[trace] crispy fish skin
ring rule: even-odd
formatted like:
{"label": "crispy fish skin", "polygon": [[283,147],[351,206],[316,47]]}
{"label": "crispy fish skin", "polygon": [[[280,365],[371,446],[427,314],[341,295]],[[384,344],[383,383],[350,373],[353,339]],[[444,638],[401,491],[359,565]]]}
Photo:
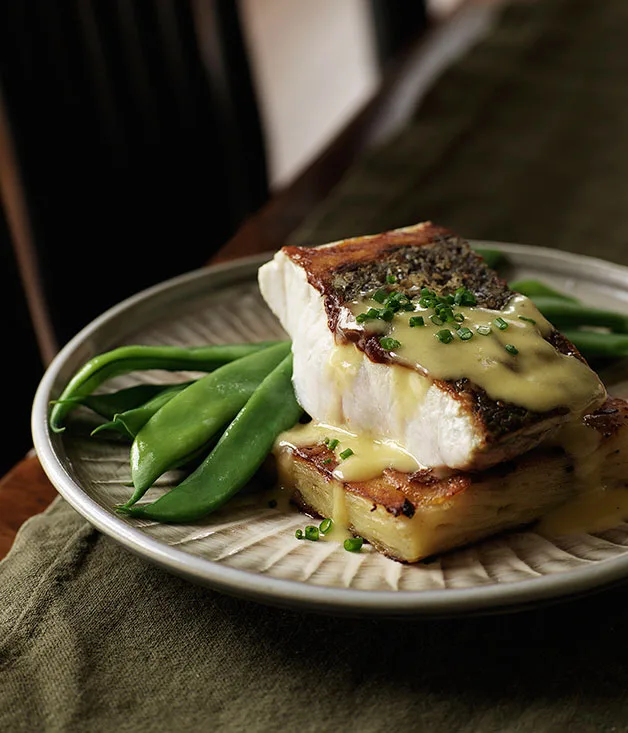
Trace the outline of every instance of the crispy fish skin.
{"label": "crispy fish skin", "polygon": [[[386,285],[386,275],[392,270],[397,278],[395,289],[408,293],[425,286],[439,293],[450,293],[462,285],[474,292],[478,305],[498,310],[515,295],[506,284],[470,247],[466,241],[444,228],[426,222],[410,227],[315,247],[284,247],[271,262],[260,269],[260,286],[263,296],[291,336],[295,358],[294,381],[297,397],[306,411],[320,421],[334,423],[334,416],[341,413],[354,431],[366,430],[368,426],[382,426],[383,434],[407,447],[423,465],[475,470],[482,470],[533,448],[572,416],[567,406],[540,413],[510,403],[489,398],[484,389],[466,379],[440,380],[424,375],[430,386],[423,398],[417,400],[416,414],[407,425],[394,424],[395,418],[386,414],[386,406],[395,403],[395,384],[389,368],[394,358],[382,348],[377,334],[362,330],[342,329],[339,318],[344,305],[360,295]],[[354,389],[369,403],[358,404],[346,390],[340,395],[326,380],[326,368],[335,345],[352,344],[364,355]],[[576,347],[555,331],[546,339],[561,353],[570,354],[584,362]],[[394,363],[395,369],[410,369]]]}
{"label": "crispy fish skin", "polygon": [[[576,495],[583,489],[576,479],[574,459],[560,446],[540,446],[527,453],[481,473],[459,472],[441,479],[428,470],[405,474],[389,469],[376,478],[367,481],[343,482],[332,475],[337,464],[334,455],[322,444],[295,448],[284,444],[275,448],[279,484],[293,492],[293,500],[303,511],[325,517],[332,516],[334,509],[334,492],[342,492],[349,529],[367,540],[387,556],[403,562],[412,563],[477,541],[500,532],[529,524]],[[592,432],[592,438],[599,441],[596,451],[601,481],[608,488],[623,487],[628,493],[628,402],[610,398],[602,407],[584,418],[583,422]]]}

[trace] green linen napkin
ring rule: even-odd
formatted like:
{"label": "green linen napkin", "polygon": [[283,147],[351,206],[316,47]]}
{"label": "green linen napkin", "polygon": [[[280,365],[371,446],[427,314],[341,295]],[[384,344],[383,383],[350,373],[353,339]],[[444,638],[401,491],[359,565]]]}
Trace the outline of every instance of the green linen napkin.
{"label": "green linen napkin", "polygon": [[[332,618],[276,609],[228,597],[193,585],[152,566],[93,529],[63,501],[24,525],[9,556],[0,565],[0,731],[122,733],[129,731],[429,731],[550,733],[628,731],[628,590],[622,587],[581,600],[518,614],[491,617],[403,621]],[[293,241],[314,243],[431,219],[467,236],[558,247],[626,263],[628,166],[627,5],[619,1],[549,0],[509,7],[490,36],[451,68],[417,109],[413,123],[358,162],[326,202],[296,234]]]}
{"label": "green linen napkin", "polygon": [[276,609],[234,599],[196,586],[153,567],[94,530],[64,502],[59,500],[45,513],[28,521],[9,556],[0,566],[0,731],[120,733],[143,731],[345,731],[514,732],[520,733],[624,731],[628,718],[628,590],[610,592],[566,605],[506,616],[436,620],[397,621],[331,618]]}

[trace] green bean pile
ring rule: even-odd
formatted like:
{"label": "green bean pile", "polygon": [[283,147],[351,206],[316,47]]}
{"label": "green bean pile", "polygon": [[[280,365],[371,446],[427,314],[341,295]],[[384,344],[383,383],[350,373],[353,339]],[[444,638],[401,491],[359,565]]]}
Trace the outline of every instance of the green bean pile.
{"label": "green bean pile", "polygon": [[[245,486],[265,461],[278,434],[294,425],[304,413],[293,392],[291,343],[287,341],[197,347],[151,346],[124,346],[93,357],[76,372],[58,399],[53,401],[49,421],[52,432],[63,433],[68,415],[82,405],[106,420],[92,431],[92,436],[113,433],[131,442],[130,465],[133,490],[128,501],[116,509],[129,516],[165,522],[186,522],[199,520],[220,507]],[[628,317],[619,313],[591,307],[536,280],[511,281],[511,290],[530,297],[544,316],[590,360],[628,356]],[[129,372],[153,369],[207,372],[203,377],[187,382],[163,385],[143,384],[105,394],[93,394],[106,380]],[[152,503],[136,504],[164,473],[176,468],[189,468],[186,478]],[[498,268],[505,260],[503,253],[492,250],[477,250],[491,267]]]}
{"label": "green bean pile", "polygon": [[[130,458],[133,493],[126,503],[117,507],[118,511],[131,516],[165,522],[187,522],[200,519],[221,506],[248,483],[267,457],[278,434],[294,425],[303,414],[292,389],[292,359],[290,341],[194,348],[127,346],[98,355],[81,367],[52,406],[49,425],[54,432],[63,432],[68,414],[79,405],[87,407],[107,420],[93,431],[93,435],[112,430],[131,441]],[[209,372],[197,380],[173,385],[140,385],[103,395],[90,393],[109,378],[140,369],[194,370]],[[193,461],[200,462],[183,481],[151,504],[135,504],[161,475],[172,469],[189,466]]]}

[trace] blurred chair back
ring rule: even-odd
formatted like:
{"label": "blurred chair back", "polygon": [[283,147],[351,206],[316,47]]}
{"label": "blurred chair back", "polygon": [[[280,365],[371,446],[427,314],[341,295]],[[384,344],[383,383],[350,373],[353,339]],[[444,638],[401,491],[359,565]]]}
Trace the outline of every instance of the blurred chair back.
{"label": "blurred chair back", "polygon": [[18,174],[10,185],[21,189],[33,242],[26,256],[37,275],[56,345],[61,345],[100,312],[130,294],[166,278],[202,265],[229,237],[246,216],[258,208],[268,196],[264,139],[236,2],[225,0],[33,0],[2,4],[0,11],[0,86]]}

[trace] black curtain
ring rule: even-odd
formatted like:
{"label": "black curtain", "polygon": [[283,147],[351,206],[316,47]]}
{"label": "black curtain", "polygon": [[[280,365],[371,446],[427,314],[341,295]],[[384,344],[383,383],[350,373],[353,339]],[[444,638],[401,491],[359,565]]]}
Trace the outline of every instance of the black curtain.
{"label": "black curtain", "polygon": [[33,0],[0,3],[0,81],[27,195],[45,293],[60,346],[104,309],[133,293],[166,278],[202,265],[233,233],[244,217],[266,200],[267,188],[263,138],[235,1],[221,0]]}

